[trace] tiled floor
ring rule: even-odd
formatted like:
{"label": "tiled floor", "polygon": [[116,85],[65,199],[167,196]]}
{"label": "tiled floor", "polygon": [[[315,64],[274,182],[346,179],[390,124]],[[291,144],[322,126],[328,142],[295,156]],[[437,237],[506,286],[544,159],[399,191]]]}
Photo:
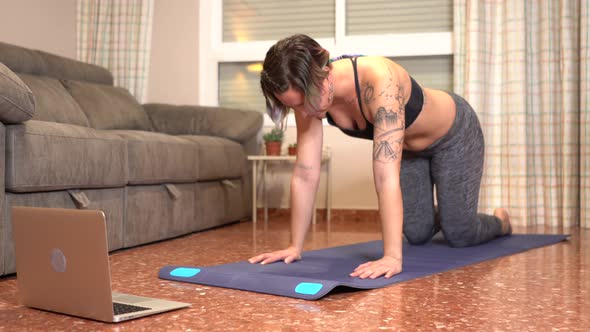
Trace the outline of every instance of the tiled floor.
{"label": "tiled floor", "polygon": [[[117,324],[107,324],[26,308],[17,303],[15,278],[0,279],[0,331],[34,330],[39,331],[99,331],[104,330],[127,331],[200,331],[354,331],[405,330],[410,331],[448,329],[459,331],[588,331],[590,327],[590,230],[516,228],[515,232],[572,233],[570,241],[403,283],[380,289],[333,294],[318,301],[307,301],[242,291],[165,281],[155,276],[162,265],[210,265],[241,260],[263,251],[281,248],[287,244],[289,235],[287,217],[273,216],[267,227],[260,221],[255,230],[249,221],[164,242],[114,253],[110,256],[114,290],[135,294],[165,298],[192,303],[190,308]],[[324,223],[320,223],[311,230],[306,246],[306,250],[380,239],[379,226],[376,220],[352,217],[333,222],[329,233]]]}

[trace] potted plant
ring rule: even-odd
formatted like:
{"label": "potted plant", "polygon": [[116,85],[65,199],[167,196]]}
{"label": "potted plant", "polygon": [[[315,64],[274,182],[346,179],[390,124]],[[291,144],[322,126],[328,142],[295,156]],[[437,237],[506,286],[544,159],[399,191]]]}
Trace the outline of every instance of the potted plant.
{"label": "potted plant", "polygon": [[269,132],[263,135],[263,140],[265,141],[266,149],[266,155],[280,155],[282,142],[284,134],[283,130],[279,128],[274,128]]}
{"label": "potted plant", "polygon": [[288,146],[288,154],[292,156],[296,155],[297,151],[297,144],[295,143],[293,143]]}

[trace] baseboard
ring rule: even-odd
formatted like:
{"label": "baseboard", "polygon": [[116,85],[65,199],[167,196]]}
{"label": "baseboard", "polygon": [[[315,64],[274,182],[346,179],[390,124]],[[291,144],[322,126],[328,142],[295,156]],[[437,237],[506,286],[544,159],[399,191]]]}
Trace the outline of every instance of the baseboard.
{"label": "baseboard", "polygon": [[[331,221],[356,221],[363,222],[372,221],[379,222],[379,210],[350,209],[331,209]],[[287,208],[269,208],[268,211],[269,218],[289,218],[291,209]],[[316,218],[319,220],[325,220],[326,214],[326,209],[317,209],[317,214]],[[257,216],[259,220],[263,218],[264,208],[257,208]]]}

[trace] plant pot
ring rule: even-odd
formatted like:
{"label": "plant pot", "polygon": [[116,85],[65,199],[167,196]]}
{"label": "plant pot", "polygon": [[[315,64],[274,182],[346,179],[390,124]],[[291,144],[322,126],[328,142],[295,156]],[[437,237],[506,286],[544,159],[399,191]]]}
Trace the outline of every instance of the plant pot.
{"label": "plant pot", "polygon": [[281,146],[282,142],[278,141],[268,141],[270,142],[265,142],[266,148],[266,154],[269,155],[273,155],[277,156],[280,155],[281,150]]}
{"label": "plant pot", "polygon": [[295,147],[288,147],[288,154],[292,156],[293,156],[297,154],[297,148]]}

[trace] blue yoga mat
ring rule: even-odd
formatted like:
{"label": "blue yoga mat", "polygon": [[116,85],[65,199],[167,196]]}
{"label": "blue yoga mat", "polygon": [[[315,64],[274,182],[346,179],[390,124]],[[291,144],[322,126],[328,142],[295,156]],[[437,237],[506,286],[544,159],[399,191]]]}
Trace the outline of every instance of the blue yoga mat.
{"label": "blue yoga mat", "polygon": [[460,248],[449,247],[443,240],[434,240],[427,245],[414,246],[404,242],[403,253],[403,272],[391,278],[363,279],[350,277],[349,274],[360,264],[381,258],[383,252],[382,240],[305,252],[302,256],[302,260],[289,264],[278,262],[266,265],[252,264],[246,261],[215,266],[205,267],[179,266],[167,266],[160,269],[159,277],[163,279],[251,291],[310,300],[320,299],[338,286],[360,289],[373,289],[473,264],[487,260],[520,252],[556,243],[567,239],[567,235],[553,235],[513,234],[512,236],[497,238],[487,243],[472,247]]}

